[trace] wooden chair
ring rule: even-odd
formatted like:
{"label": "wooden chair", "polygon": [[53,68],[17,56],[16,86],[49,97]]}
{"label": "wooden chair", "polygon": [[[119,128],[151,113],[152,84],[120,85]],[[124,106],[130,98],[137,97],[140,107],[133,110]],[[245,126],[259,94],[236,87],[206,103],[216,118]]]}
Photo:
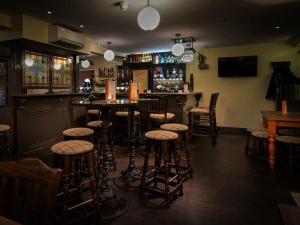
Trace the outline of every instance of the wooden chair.
{"label": "wooden chair", "polygon": [[147,95],[146,98],[156,99],[158,101],[147,101],[148,113],[148,130],[151,130],[155,128],[159,128],[160,125],[174,120],[175,118],[175,114],[171,113],[168,112],[168,96],[166,95]]}
{"label": "wooden chair", "polygon": [[197,107],[193,108],[189,111],[189,125],[191,129],[191,134],[194,135],[207,135],[211,137],[213,146],[215,145],[218,132],[218,130],[216,120],[216,105],[219,94],[220,93],[213,93],[210,100],[210,104],[208,108],[201,107]]}
{"label": "wooden chair", "polygon": [[0,215],[1,215],[25,225],[46,225],[51,224],[53,213],[54,205],[59,186],[59,182],[61,174],[61,169],[51,169],[40,160],[31,158],[28,158],[17,161],[4,161],[0,162]]}

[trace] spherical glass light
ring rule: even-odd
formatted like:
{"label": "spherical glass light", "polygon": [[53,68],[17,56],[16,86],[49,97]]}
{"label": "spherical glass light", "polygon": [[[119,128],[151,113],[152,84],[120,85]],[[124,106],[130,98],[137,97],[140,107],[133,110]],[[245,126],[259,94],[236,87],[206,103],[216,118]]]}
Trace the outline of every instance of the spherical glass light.
{"label": "spherical glass light", "polygon": [[57,63],[54,63],[54,66],[53,66],[55,70],[60,70],[61,68],[61,64]]}
{"label": "spherical glass light", "polygon": [[85,59],[86,60],[82,60],[81,63],[81,67],[85,69],[89,68],[90,64],[89,60]]}
{"label": "spherical glass light", "polygon": [[185,49],[183,44],[179,43],[177,43],[173,45],[172,48],[172,54],[176,56],[181,56],[183,54]]}
{"label": "spherical glass light", "polygon": [[115,55],[113,51],[112,50],[108,50],[104,52],[104,59],[108,61],[112,61],[115,57]]}
{"label": "spherical glass light", "polygon": [[153,30],[159,25],[160,21],[160,15],[158,11],[154,8],[149,6],[147,6],[140,11],[137,18],[138,24],[142,30],[149,31]]}
{"label": "spherical glass light", "polygon": [[33,66],[34,62],[31,58],[26,58],[24,62],[25,62],[25,65],[29,67]]}

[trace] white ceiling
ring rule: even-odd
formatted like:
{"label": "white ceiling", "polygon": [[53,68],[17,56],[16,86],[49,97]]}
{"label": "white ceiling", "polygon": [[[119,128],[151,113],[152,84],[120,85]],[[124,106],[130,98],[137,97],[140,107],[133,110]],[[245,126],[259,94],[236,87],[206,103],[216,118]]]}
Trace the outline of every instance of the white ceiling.
{"label": "white ceiling", "polygon": [[[185,37],[192,36],[196,38],[196,46],[201,47],[215,47],[242,44],[283,41],[299,32],[300,10],[300,0],[150,0],[150,4],[160,12],[161,20],[159,27],[155,30],[150,32],[143,31],[138,27],[136,18],[139,11],[147,4],[147,0],[128,0],[129,6],[128,11],[123,11],[117,6],[118,0],[50,0],[46,1],[28,0],[5,0],[5,2],[1,2],[0,11],[23,13],[43,19],[52,23],[61,24],[82,32],[93,38],[97,44],[105,47],[107,41],[112,41],[112,49],[124,53],[150,52],[170,49],[172,44],[171,39],[174,38],[176,33],[180,33]],[[47,14],[48,9],[52,11],[52,15]],[[79,28],[80,23],[84,25],[84,28]],[[275,29],[276,26],[280,26],[280,29]]]}

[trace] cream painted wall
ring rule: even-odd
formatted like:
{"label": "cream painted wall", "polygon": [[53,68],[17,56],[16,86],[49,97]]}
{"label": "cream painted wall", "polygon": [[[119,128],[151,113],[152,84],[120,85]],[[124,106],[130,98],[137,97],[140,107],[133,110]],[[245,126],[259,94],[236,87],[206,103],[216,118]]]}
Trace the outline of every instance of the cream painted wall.
{"label": "cream painted wall", "polygon": [[[218,126],[242,128],[251,127],[262,127],[262,120],[260,110],[275,110],[275,102],[265,99],[266,92],[268,87],[272,72],[270,62],[277,61],[288,60],[292,62],[291,68],[293,72],[300,74],[299,57],[298,48],[290,46],[284,43],[263,44],[236,46],[217,48],[209,48],[204,50],[204,54],[207,58],[208,70],[199,70],[197,59],[187,65],[187,80],[189,80],[189,74],[194,73],[194,90],[203,92],[203,96],[200,103],[208,107],[211,93],[216,92],[220,93],[217,105],[217,118]],[[248,55],[258,55],[258,77],[231,78],[218,78],[218,57],[235,56],[245,56]]]}
{"label": "cream painted wall", "polygon": [[103,71],[104,67],[106,68],[113,68],[115,72],[115,79],[116,77],[117,67],[118,65],[122,65],[122,61],[120,61],[114,60],[110,62],[106,61],[102,55],[100,55],[98,56],[90,57],[91,61],[93,61],[94,65],[92,67],[95,71],[95,75],[96,77],[99,76],[99,66]]}

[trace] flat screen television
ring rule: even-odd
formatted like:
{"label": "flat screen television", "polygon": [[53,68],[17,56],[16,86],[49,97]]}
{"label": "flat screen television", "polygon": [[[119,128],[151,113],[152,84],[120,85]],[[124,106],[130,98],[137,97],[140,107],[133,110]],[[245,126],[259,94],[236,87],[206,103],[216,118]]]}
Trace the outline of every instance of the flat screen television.
{"label": "flat screen television", "polygon": [[219,57],[218,60],[218,76],[221,77],[249,77],[257,76],[257,56],[241,56],[237,57]]}

